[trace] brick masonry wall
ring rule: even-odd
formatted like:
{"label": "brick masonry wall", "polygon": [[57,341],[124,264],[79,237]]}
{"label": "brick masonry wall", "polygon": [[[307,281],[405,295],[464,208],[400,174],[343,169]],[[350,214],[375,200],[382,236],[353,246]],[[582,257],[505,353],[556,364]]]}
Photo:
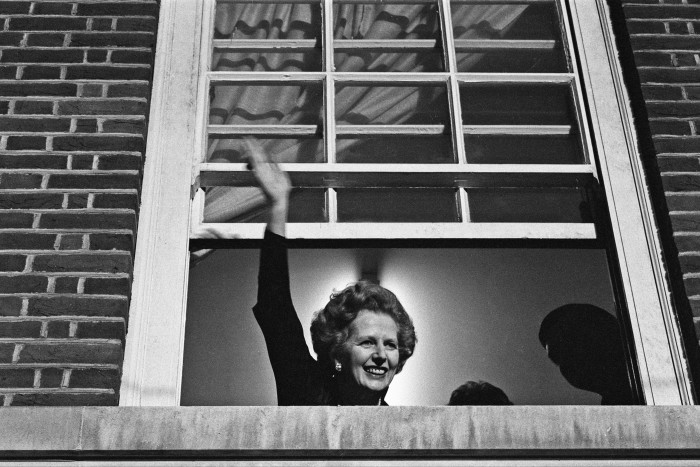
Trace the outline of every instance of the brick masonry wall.
{"label": "brick masonry wall", "polygon": [[138,205],[158,7],[155,0],[73,1],[0,1],[0,405],[117,405],[131,279]]}
{"label": "brick masonry wall", "polygon": [[[697,338],[700,334],[700,0],[610,0],[611,9],[620,10],[618,19],[623,17],[628,37],[621,48],[623,59],[627,51],[636,69],[627,69],[627,81],[635,108],[635,117],[640,136],[640,144],[656,199],[656,206],[662,234],[666,233],[666,251],[672,280],[676,277],[676,302],[681,314],[679,320],[685,333],[686,345],[695,374],[696,384],[700,375],[697,365]],[[685,308],[687,316],[682,316]]]}

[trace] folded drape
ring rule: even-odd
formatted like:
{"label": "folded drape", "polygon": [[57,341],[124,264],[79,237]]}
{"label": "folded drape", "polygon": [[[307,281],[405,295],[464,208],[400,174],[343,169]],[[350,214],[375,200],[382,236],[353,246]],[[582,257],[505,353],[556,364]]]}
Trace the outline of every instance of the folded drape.
{"label": "folded drape", "polygon": [[[247,85],[217,86],[211,90],[210,123],[232,125],[261,124],[289,125],[300,124],[321,124],[322,91],[319,85]],[[441,120],[448,110],[434,104],[441,90],[434,86],[397,87],[372,85],[338,87],[335,98],[337,124],[409,124],[419,116],[421,124],[426,119]],[[435,39],[441,45],[437,4],[339,4],[334,5],[333,33],[335,39]],[[320,43],[321,19],[320,4],[227,4],[217,5],[214,37],[232,39],[313,39]],[[359,49],[334,53],[335,72],[410,72],[443,71],[441,50],[374,52]],[[212,71],[320,71],[319,48],[301,51],[248,53],[215,51],[212,63]],[[474,5],[456,9],[453,13],[453,28],[456,39],[500,37],[527,7],[516,5]],[[211,187],[207,190],[204,222],[242,221],[259,210],[264,203],[264,197],[258,188]],[[262,142],[263,148],[270,159],[279,162],[323,162],[322,139],[267,139]],[[242,145],[235,139],[211,139],[207,157],[209,162],[240,162]],[[460,54],[459,69],[465,69],[481,60],[481,53]],[[339,139],[336,143],[338,152],[361,143],[358,139]]]}

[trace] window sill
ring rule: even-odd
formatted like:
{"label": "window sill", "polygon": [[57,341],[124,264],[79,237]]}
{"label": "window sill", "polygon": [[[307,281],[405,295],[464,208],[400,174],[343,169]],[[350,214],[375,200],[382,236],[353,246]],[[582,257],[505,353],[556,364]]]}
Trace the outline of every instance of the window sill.
{"label": "window sill", "polygon": [[347,407],[114,407],[6,408],[3,412],[3,422],[0,431],[0,459],[41,459],[61,457],[65,459],[108,458],[149,459],[186,458],[327,459],[431,458],[454,459],[512,459],[577,458],[586,457],[627,459],[651,456],[658,458],[700,458],[700,410],[686,406],[630,406],[608,407],[573,406],[521,406],[517,407],[391,407],[369,408]]}

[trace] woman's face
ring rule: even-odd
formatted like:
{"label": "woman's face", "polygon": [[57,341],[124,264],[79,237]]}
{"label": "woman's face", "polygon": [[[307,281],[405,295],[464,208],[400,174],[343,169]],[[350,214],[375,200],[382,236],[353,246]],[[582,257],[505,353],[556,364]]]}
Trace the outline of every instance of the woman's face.
{"label": "woman's face", "polygon": [[352,379],[357,386],[374,391],[382,391],[388,387],[396,373],[399,363],[398,336],[398,327],[394,319],[385,314],[362,310],[350,324],[348,340],[343,348],[342,365],[342,373]]}

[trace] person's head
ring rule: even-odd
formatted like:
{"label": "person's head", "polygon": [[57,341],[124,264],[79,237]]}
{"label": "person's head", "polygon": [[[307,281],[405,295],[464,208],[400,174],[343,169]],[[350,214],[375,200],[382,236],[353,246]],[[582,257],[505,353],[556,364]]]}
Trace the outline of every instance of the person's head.
{"label": "person's head", "polygon": [[315,314],[311,326],[311,334],[314,350],[317,354],[319,362],[327,371],[338,375],[340,384],[355,385],[356,389],[380,392],[387,389],[395,374],[401,371],[406,361],[413,353],[417,341],[412,321],[395,295],[390,291],[378,285],[366,282],[359,282],[338,292],[332,294],[327,305]]}
{"label": "person's head", "polygon": [[588,304],[568,304],[555,309],[546,316],[540,325],[539,336],[540,343],[547,351],[550,360],[558,366],[563,377],[573,386],[582,389],[602,393],[615,389],[614,385],[621,384],[626,377],[624,354],[619,328],[616,318],[601,308]]}
{"label": "person's head", "polygon": [[452,392],[448,405],[454,406],[461,405],[513,405],[503,390],[487,382],[481,380],[477,382],[473,381],[469,381],[459,387]]}

